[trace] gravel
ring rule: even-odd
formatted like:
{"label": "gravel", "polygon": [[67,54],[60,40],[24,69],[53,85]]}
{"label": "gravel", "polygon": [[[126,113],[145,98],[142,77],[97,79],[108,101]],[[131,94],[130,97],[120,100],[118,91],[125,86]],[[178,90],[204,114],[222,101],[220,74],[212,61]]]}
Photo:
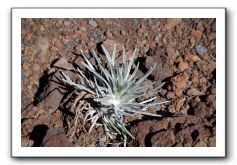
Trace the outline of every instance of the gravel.
{"label": "gravel", "polygon": [[[156,63],[156,68],[147,82],[155,82],[159,84],[162,82],[166,82],[157,96],[159,100],[171,100],[169,104],[160,106],[160,112],[166,117],[159,120],[152,119],[137,120],[133,118],[126,121],[128,124],[132,122],[130,129],[136,138],[134,141],[128,141],[129,145],[133,147],[144,146],[174,146],[178,147],[185,146],[210,146],[215,147],[215,120],[215,104],[215,96],[216,84],[215,65],[216,36],[215,32],[216,30],[215,19],[184,19],[180,20],[174,19],[101,19],[97,18],[83,19],[71,19],[64,18],[60,19],[22,19],[22,72],[21,76],[22,98],[22,112],[21,116],[25,119],[21,122],[22,132],[23,146],[31,146],[35,143],[28,136],[37,125],[42,124],[46,125],[50,128],[58,127],[68,133],[70,124],[74,124],[70,115],[64,115],[72,112],[66,111],[56,110],[63,101],[66,92],[62,85],[55,82],[61,80],[60,70],[63,71],[76,82],[79,82],[78,75],[71,71],[81,66],[84,71],[86,69],[82,66],[83,58],[80,52],[82,49],[92,63],[96,62],[89,52],[89,50],[95,50],[103,59],[104,55],[100,50],[101,43],[112,54],[113,46],[116,42],[118,53],[124,45],[129,59],[135,47],[140,49],[136,58],[137,62],[140,62],[140,66],[138,73],[138,77],[143,76],[146,71]],[[71,139],[76,146],[95,146],[100,135],[103,134],[103,128],[96,130],[91,135],[83,134],[81,122],[78,125],[80,136],[75,136]],[[60,139],[67,141],[63,132],[57,139],[51,139],[56,142]],[[192,138],[193,134],[197,129],[200,135],[194,139]],[[122,63],[122,59],[119,52],[118,56],[118,63]],[[57,146],[61,146],[63,143],[53,143]],[[169,117],[173,112],[176,117]],[[37,86],[40,91],[36,94]],[[191,106],[192,101],[197,104]],[[69,123],[64,125],[64,120]],[[185,127],[192,123],[191,127]],[[139,29],[140,36],[136,31]],[[207,52],[211,56],[206,56]],[[65,103],[69,107],[72,105]],[[205,128],[208,123],[208,129]],[[75,54],[69,52],[74,51]]]}

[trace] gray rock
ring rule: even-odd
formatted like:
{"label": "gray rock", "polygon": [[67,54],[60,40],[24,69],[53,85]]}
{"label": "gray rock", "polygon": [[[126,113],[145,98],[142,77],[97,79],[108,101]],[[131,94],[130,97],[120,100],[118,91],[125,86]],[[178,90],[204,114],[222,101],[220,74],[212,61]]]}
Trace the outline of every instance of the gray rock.
{"label": "gray rock", "polygon": [[92,19],[90,19],[89,22],[90,25],[95,28],[98,26],[97,22]]}
{"label": "gray rock", "polygon": [[70,22],[66,20],[65,19],[64,24],[65,26],[69,26],[70,24]]}
{"label": "gray rock", "polygon": [[197,53],[202,56],[203,55],[207,52],[207,48],[202,45],[198,44],[200,45],[196,45],[195,48]]}
{"label": "gray rock", "polygon": [[21,72],[21,80],[24,81],[26,77],[24,72],[22,70]]}
{"label": "gray rock", "polygon": [[215,22],[212,26],[212,32],[216,32],[216,24]]}
{"label": "gray rock", "polygon": [[89,61],[90,61],[92,65],[96,65],[96,63],[95,58],[90,58]]}
{"label": "gray rock", "polygon": [[75,42],[72,40],[70,40],[65,43],[68,48],[73,48],[75,46]]}

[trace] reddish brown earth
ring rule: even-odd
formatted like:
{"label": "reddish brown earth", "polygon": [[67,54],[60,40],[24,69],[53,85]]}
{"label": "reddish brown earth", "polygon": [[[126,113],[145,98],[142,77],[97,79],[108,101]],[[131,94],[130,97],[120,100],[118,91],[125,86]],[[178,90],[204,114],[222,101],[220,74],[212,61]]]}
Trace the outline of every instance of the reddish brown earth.
{"label": "reddish brown earth", "polygon": [[[83,60],[80,54],[81,49],[88,54],[94,49],[103,59],[101,48],[102,44],[111,51],[112,45],[116,43],[119,51],[124,45],[129,56],[135,47],[139,48],[139,53],[138,58],[142,63],[138,77],[143,75],[145,70],[157,63],[157,66],[147,82],[156,81],[157,83],[166,82],[159,95],[160,100],[170,100],[170,103],[161,107],[161,112],[164,118],[151,118],[147,117],[137,118],[129,118],[125,120],[130,126],[130,130],[136,139],[129,141],[129,146],[154,146],[158,147],[163,146],[168,147],[172,146],[183,147],[189,146],[198,147],[208,147],[216,145],[216,64],[215,60],[216,54],[216,36],[215,19],[22,19],[22,77],[22,101],[21,105],[22,115],[21,129],[22,127],[22,146],[97,146],[97,142],[103,137],[103,129],[100,127],[93,129],[89,136],[82,128],[82,116],[79,116],[78,124],[76,128],[73,127],[73,120],[75,116],[75,111],[70,107],[73,107],[73,98],[76,97],[75,93],[71,94],[73,89],[67,88],[60,83],[61,77],[60,71],[63,71],[76,82],[78,78],[74,72],[76,67],[83,68],[81,64]],[[115,143],[109,146],[116,146]],[[83,108],[83,104],[79,105]]]}

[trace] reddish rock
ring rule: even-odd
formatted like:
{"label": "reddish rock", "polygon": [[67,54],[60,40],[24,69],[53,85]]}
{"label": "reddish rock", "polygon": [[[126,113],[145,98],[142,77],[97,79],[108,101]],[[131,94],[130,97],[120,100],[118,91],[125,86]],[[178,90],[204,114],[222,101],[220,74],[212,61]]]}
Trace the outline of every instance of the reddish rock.
{"label": "reddish rock", "polygon": [[212,95],[216,95],[216,88],[217,87],[211,86],[209,89],[210,94]]}
{"label": "reddish rock", "polygon": [[55,37],[52,41],[53,46],[49,49],[55,51],[63,51],[65,49],[65,45],[64,45],[63,41],[56,38]]}
{"label": "reddish rock", "polygon": [[61,58],[55,62],[53,66],[59,68],[66,70],[74,70],[75,69],[73,65],[71,63],[70,64],[66,58],[63,57]]}
{"label": "reddish rock", "polygon": [[50,51],[59,51],[59,49],[55,46],[51,46],[50,49]]}
{"label": "reddish rock", "polygon": [[190,130],[188,129],[183,129],[177,133],[176,136],[176,141],[178,141],[185,147],[192,147],[193,140],[191,134]]}
{"label": "reddish rock", "polygon": [[208,95],[206,98],[206,105],[210,107],[215,107],[216,105],[216,95]]}
{"label": "reddish rock", "polygon": [[191,47],[193,47],[196,43],[195,37],[193,35],[190,39]]}
{"label": "reddish rock", "polygon": [[146,121],[142,121],[135,125],[131,128],[131,132],[136,138],[137,147],[138,146],[142,147],[146,146],[145,144],[146,136],[147,138],[148,134],[151,134],[163,129],[167,129],[168,127],[169,120],[155,121],[157,120],[148,120]]}
{"label": "reddish rock", "polygon": [[216,137],[212,137],[208,139],[209,141],[209,147],[216,147]]}
{"label": "reddish rock", "polygon": [[187,73],[184,72],[184,73],[178,75],[172,78],[171,81],[172,85],[171,86],[172,89],[175,93],[177,97],[181,97],[183,95],[183,91],[186,89],[187,85],[187,84],[189,77],[187,74]]}
{"label": "reddish rock", "polygon": [[36,38],[35,43],[35,49],[37,50],[37,54],[41,55],[39,56],[46,55],[47,52],[49,48],[49,42],[48,38],[39,36],[39,37]]}
{"label": "reddish rock", "polygon": [[63,129],[59,128],[49,128],[46,133],[45,137],[43,139],[41,146],[44,147],[74,147],[74,144],[70,143],[67,138],[65,134]]}
{"label": "reddish rock", "polygon": [[[63,84],[68,85],[62,81],[62,75],[60,72],[55,72],[51,78],[48,83],[48,87],[47,87],[42,95],[42,98],[44,98],[43,103],[45,107],[55,110],[57,110],[57,109],[62,101],[64,94],[67,91],[63,88]],[[78,82],[78,75],[75,74],[75,73],[68,71],[63,71],[65,75],[69,76],[72,81],[77,82]]]}
{"label": "reddish rock", "polygon": [[150,142],[151,140],[152,147],[171,147],[175,144],[176,140],[174,133],[172,130],[168,130],[170,131],[163,131],[156,133],[152,136]]}
{"label": "reddish rock", "polygon": [[46,107],[54,110],[58,110],[57,109],[59,106],[62,100],[63,96],[63,94],[62,93],[66,91],[58,88],[59,86],[55,82],[51,82],[50,81],[49,86],[45,92],[45,96],[46,96],[43,102],[45,106]]}
{"label": "reddish rock", "polygon": [[177,50],[173,47],[169,45],[166,47],[166,49],[168,56],[170,56],[171,59],[175,59],[179,54]]}
{"label": "reddish rock", "polygon": [[197,96],[202,95],[204,94],[197,89],[193,87],[189,88],[187,91],[187,95],[190,96]]}
{"label": "reddish rock", "polygon": [[170,91],[168,92],[167,93],[166,98],[169,100],[171,100],[175,98],[175,93]]}
{"label": "reddish rock", "polygon": [[211,133],[216,131],[205,119],[193,116],[181,116],[179,117],[165,118],[160,121],[154,120],[150,120],[138,122],[138,123],[131,127],[131,132],[136,138],[133,144],[136,144],[136,146],[150,146],[163,147],[174,146],[178,147],[183,146],[189,147],[194,146],[204,146],[209,145],[207,146],[213,145],[207,140],[214,135]]}
{"label": "reddish rock", "polygon": [[85,66],[84,68],[84,65],[81,63],[84,62],[84,58],[81,56],[77,56],[77,57],[73,62],[76,66],[83,70],[84,70]]}
{"label": "reddish rock", "polygon": [[189,67],[188,63],[181,61],[178,65],[178,69],[181,73],[182,72],[188,68]]}
{"label": "reddish rock", "polygon": [[206,117],[210,115],[210,112],[208,111],[209,109],[204,102],[194,102],[190,105],[192,105],[194,115],[198,117]]}
{"label": "reddish rock", "polygon": [[165,27],[164,25],[165,29],[170,30],[180,23],[181,23],[182,19],[180,18],[168,18],[166,19],[166,23]]}
{"label": "reddish rock", "polygon": [[209,58],[206,60],[200,60],[196,62],[196,65],[201,72],[202,70],[203,75],[208,78],[212,76],[212,72],[215,70],[216,66],[217,65],[213,62],[212,61],[208,56],[204,56]]}
{"label": "reddish rock", "polygon": [[29,63],[24,62],[22,65],[22,69],[25,70],[30,70],[30,66],[31,67]]}
{"label": "reddish rock", "polygon": [[204,141],[200,141],[198,142],[193,146],[196,147],[208,147],[208,144]]}
{"label": "reddish rock", "polygon": [[196,69],[194,70],[193,71],[191,75],[192,84],[193,83],[199,83],[199,78],[200,74]]}
{"label": "reddish rock", "polygon": [[124,30],[120,31],[120,32],[122,36],[126,36],[127,34],[128,33]]}
{"label": "reddish rock", "polygon": [[208,137],[211,137],[212,135],[212,131],[209,131],[212,129],[204,126],[206,125],[200,125],[194,129],[196,129],[196,131],[198,131],[199,140],[203,141],[207,141]]}
{"label": "reddish rock", "polygon": [[116,45],[116,50],[117,52],[122,51],[122,49],[124,45],[114,40],[111,40],[109,39],[103,42],[103,46],[106,48],[110,55],[112,55],[114,48],[115,43]]}
{"label": "reddish rock", "polygon": [[184,101],[185,101],[183,98],[181,99],[176,100],[174,104],[175,106],[175,112],[179,112],[183,109],[180,108],[184,105]]}
{"label": "reddish rock", "polygon": [[198,30],[194,30],[192,33],[192,35],[196,37],[198,39],[200,39],[202,35],[202,31]]}
{"label": "reddish rock", "polygon": [[200,83],[204,83],[204,85],[207,81],[207,79],[203,76],[201,77],[200,77],[199,81]]}
{"label": "reddish rock", "polygon": [[146,62],[145,64],[146,68],[149,68],[154,66],[154,64],[157,64],[155,70],[153,71],[154,79],[159,82],[160,82],[164,79],[171,76],[173,74],[174,62],[175,57],[176,59],[177,53],[172,47],[168,46],[167,47],[167,53],[169,54],[170,58],[168,58],[164,51],[159,47],[157,47],[149,49],[148,54],[149,56],[146,57]]}
{"label": "reddish rock", "polygon": [[113,37],[113,35],[110,30],[108,30],[105,32],[107,37],[108,38],[112,39]]}

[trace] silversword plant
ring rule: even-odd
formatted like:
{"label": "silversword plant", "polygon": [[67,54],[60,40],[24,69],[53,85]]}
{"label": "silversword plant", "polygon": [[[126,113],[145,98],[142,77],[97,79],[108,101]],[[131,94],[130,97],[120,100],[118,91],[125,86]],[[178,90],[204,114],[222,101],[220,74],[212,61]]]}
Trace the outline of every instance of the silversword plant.
{"label": "silversword plant", "polygon": [[[63,73],[63,81],[74,87],[79,90],[85,91],[91,94],[93,98],[93,101],[97,103],[98,107],[92,107],[89,103],[86,108],[86,112],[84,118],[84,122],[90,122],[91,126],[88,132],[90,133],[92,129],[95,125],[102,125],[104,129],[105,133],[109,138],[113,139],[119,136],[126,147],[128,136],[134,139],[134,136],[129,132],[125,123],[124,122],[124,117],[128,116],[139,115],[137,114],[152,116],[161,117],[161,115],[150,113],[146,111],[151,107],[152,107],[169,102],[170,101],[156,102],[156,98],[155,94],[160,91],[161,85],[154,89],[147,89],[144,82],[156,67],[156,64],[152,67],[144,74],[142,78],[137,79],[137,75],[139,68],[139,63],[135,66],[135,60],[137,49],[135,49],[133,53],[129,59],[127,59],[125,50],[123,47],[122,54],[122,64],[119,64],[116,49],[116,44],[111,55],[109,54],[105,47],[101,46],[104,52],[106,57],[106,68],[103,61],[94,51],[93,56],[96,62],[96,65],[93,65],[83,52],[81,52],[84,58],[83,66],[88,69],[91,74],[93,78],[88,78],[81,69],[77,68],[78,74],[80,78],[81,82],[80,84],[73,82],[68,76]],[[139,100],[152,93],[154,97],[145,100],[139,101]],[[136,66],[134,69],[131,67]]]}

